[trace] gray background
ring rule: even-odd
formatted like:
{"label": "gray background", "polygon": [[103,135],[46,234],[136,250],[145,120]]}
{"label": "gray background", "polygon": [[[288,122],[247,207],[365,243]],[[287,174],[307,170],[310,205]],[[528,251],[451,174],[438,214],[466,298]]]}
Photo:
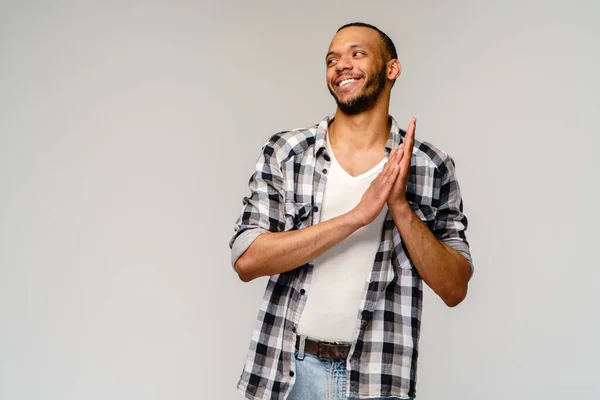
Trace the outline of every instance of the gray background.
{"label": "gray background", "polygon": [[476,269],[467,300],[452,310],[426,289],[417,392],[420,399],[597,399],[599,346],[598,199],[598,131],[595,113],[599,110],[599,3],[591,1],[415,2],[338,2],[293,4],[280,2],[54,2],[2,1],[0,13],[0,399],[239,399],[236,389],[266,278],[243,285],[230,268],[228,242],[261,144],[276,131],[314,124],[335,109],[325,85],[324,55],[337,26],[357,19],[378,25],[396,41],[404,71],[393,91],[391,112],[404,127],[412,116],[418,116],[417,137],[435,144],[454,156],[470,223],[469,233]]}

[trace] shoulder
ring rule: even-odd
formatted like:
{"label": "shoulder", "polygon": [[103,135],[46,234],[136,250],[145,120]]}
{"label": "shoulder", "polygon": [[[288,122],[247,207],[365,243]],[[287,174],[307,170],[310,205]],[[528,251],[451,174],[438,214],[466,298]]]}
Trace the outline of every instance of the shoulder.
{"label": "shoulder", "polygon": [[432,167],[433,167],[443,174],[447,172],[448,169],[454,167],[454,162],[448,153],[440,149],[431,143],[426,141],[422,141],[415,139],[413,150],[413,156]]}
{"label": "shoulder", "polygon": [[317,125],[305,128],[300,128],[279,132],[271,136],[263,146],[263,153],[272,156],[274,156],[281,162],[305,152],[314,147],[316,141],[317,129]]}
{"label": "shoulder", "polygon": [[[429,142],[421,140],[415,136],[413,148],[412,163],[419,167],[424,167],[431,172],[436,171],[443,174],[447,173],[449,168],[452,168],[453,162],[451,158],[446,152]],[[404,129],[400,128],[396,120],[391,115],[390,117],[392,124],[392,135],[391,140],[398,145],[403,142],[407,133]]]}

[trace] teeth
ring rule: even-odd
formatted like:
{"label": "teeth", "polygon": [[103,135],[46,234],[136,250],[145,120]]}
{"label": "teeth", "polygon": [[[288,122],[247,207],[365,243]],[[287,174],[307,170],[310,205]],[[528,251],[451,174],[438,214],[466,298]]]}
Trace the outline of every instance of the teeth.
{"label": "teeth", "polygon": [[340,87],[352,82],[356,81],[356,79],[348,79],[341,81],[339,84]]}

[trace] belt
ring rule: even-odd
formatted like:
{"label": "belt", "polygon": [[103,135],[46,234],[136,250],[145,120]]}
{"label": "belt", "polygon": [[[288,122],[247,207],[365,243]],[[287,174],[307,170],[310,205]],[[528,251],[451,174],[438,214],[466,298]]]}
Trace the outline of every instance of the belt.
{"label": "belt", "polygon": [[[318,357],[332,359],[346,359],[349,353],[351,345],[350,344],[336,343],[323,341],[319,341],[306,338],[305,343],[304,352],[310,354],[315,355]],[[300,336],[297,336],[295,345],[296,349],[299,349]]]}

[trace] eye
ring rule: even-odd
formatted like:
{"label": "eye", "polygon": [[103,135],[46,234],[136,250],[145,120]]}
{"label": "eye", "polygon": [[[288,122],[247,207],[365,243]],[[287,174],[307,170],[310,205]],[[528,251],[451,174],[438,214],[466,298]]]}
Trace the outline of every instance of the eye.
{"label": "eye", "polygon": [[332,59],[329,59],[326,61],[326,65],[329,66],[333,65],[336,61],[336,59],[334,58],[330,58]]}
{"label": "eye", "polygon": [[362,51],[355,51],[353,54],[353,56],[363,56],[366,54]]}

